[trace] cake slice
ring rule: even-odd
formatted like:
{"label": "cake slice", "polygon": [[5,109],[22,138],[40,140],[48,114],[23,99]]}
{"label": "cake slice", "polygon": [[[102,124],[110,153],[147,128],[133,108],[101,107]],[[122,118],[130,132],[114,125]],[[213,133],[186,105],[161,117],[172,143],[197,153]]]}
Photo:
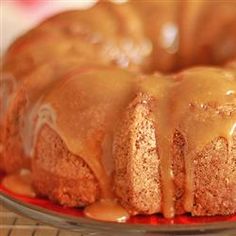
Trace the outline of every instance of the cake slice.
{"label": "cake slice", "polygon": [[41,130],[38,135],[37,143],[35,147],[35,153],[34,158],[32,161],[32,170],[34,186],[37,193],[42,196],[47,196],[53,201],[65,206],[76,207],[86,206],[94,202],[100,198],[100,188],[97,180],[93,173],[86,163],[79,157],[70,152],[63,141],[57,133],[48,126],[46,124]]}
{"label": "cake slice", "polygon": [[133,214],[152,214],[161,211],[162,194],[160,178],[160,162],[157,150],[157,144],[155,134],[155,127],[153,115],[151,109],[151,98],[147,95],[140,93],[129,105],[119,126],[115,135],[113,146],[113,157],[115,160],[115,192],[122,205]]}

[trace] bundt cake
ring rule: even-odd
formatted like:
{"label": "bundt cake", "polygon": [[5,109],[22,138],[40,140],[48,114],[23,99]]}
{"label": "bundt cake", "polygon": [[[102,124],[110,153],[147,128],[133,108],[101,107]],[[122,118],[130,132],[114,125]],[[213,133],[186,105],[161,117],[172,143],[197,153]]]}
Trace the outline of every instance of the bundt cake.
{"label": "bundt cake", "polygon": [[76,207],[85,207],[85,214],[93,218],[104,219],[103,211],[115,211],[117,215],[106,220],[120,220],[129,215],[162,213],[164,217],[171,218],[179,214],[190,213],[196,216],[227,215],[236,213],[236,32],[236,3],[232,1],[132,1],[118,5],[104,0],[89,9],[65,12],[50,18],[18,39],[11,45],[3,59],[0,93],[1,114],[0,119],[0,168],[10,175],[24,168],[31,170],[34,189],[38,195],[47,197],[53,201],[65,206]]}

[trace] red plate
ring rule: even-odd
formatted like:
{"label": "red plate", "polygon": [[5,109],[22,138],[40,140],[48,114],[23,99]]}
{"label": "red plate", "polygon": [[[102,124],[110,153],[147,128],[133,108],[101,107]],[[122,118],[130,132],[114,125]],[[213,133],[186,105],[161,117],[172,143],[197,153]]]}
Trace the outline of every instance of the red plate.
{"label": "red plate", "polygon": [[194,217],[187,215],[178,216],[173,219],[166,219],[159,215],[158,214],[150,216],[137,216],[131,217],[126,223],[113,223],[91,220],[84,216],[82,209],[74,208],[68,208],[57,205],[47,199],[39,198],[31,198],[19,195],[11,192],[5,188],[0,183],[0,200],[2,200],[5,205],[27,216],[39,221],[59,227],[81,231],[104,232],[122,232],[122,235],[135,233],[137,235],[150,232],[154,235],[160,235],[171,233],[178,232],[178,235],[185,235],[185,233],[202,233],[204,232],[208,234],[211,233],[215,235],[218,233],[236,233],[236,215],[226,216],[202,217]]}

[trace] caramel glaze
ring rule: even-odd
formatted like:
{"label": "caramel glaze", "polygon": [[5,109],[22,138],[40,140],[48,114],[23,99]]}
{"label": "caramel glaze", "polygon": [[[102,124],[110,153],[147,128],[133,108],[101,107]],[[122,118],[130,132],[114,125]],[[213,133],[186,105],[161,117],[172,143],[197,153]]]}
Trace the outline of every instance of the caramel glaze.
{"label": "caramel glaze", "polygon": [[[78,68],[79,64],[82,68],[84,62],[72,56],[64,60],[56,60],[53,62],[49,62],[41,65],[35,70],[30,74],[26,77],[17,93],[18,95],[22,96],[22,93],[25,97],[25,102],[26,104],[20,118],[20,126],[19,124],[21,138],[23,142],[24,149],[27,156],[32,156],[32,149],[29,148],[33,145],[34,136],[31,130],[33,130],[35,126],[35,121],[37,116],[37,112],[41,104],[41,100],[50,90],[56,83],[60,79],[67,74],[71,73]],[[31,136],[27,135],[31,133]]]}
{"label": "caramel glaze", "polygon": [[[234,74],[226,70],[211,68],[206,69],[202,68],[195,68],[178,75],[177,74],[177,79],[183,78],[183,79],[174,91],[171,92],[172,96],[171,102],[174,109],[171,122],[172,129],[177,127],[184,136],[187,141],[187,146],[185,152],[186,186],[185,184],[185,201],[184,205],[187,212],[191,212],[193,205],[193,192],[194,188],[193,181],[194,173],[192,160],[197,151],[201,151],[204,146],[218,137],[223,137],[228,141],[228,145],[231,144],[232,136],[236,123],[236,113],[229,112],[228,114],[221,111],[223,106],[227,106],[235,108],[236,100],[236,78]],[[212,108],[211,114],[207,113],[207,109],[209,109]],[[197,112],[193,109],[196,108]]]}
{"label": "caramel glaze", "polygon": [[[71,152],[84,160],[98,179],[102,194],[101,198],[110,200],[96,203],[85,210],[86,214],[94,218],[98,218],[100,207],[115,209],[112,220],[120,220],[122,215],[127,218],[125,210],[118,206],[112,188],[114,162],[112,158],[112,142],[117,122],[121,117],[127,106],[139,92],[145,93],[153,98],[153,105],[152,110],[155,117],[156,135],[158,145],[157,150],[161,160],[162,202],[162,213],[168,218],[175,216],[175,201],[174,197],[175,191],[173,180],[174,179],[172,167],[173,160],[172,151],[173,136],[176,129],[180,131],[186,139],[185,160],[185,200],[184,205],[186,213],[192,211],[194,195],[194,181],[193,156],[207,144],[218,137],[225,137],[229,142],[229,150],[233,132],[236,126],[236,112],[224,112],[222,107],[230,107],[235,109],[236,99],[236,73],[230,70],[216,68],[200,67],[187,70],[172,76],[164,76],[159,74],[144,77],[119,69],[99,67],[92,68],[75,71],[47,88],[42,96],[31,96],[34,101],[31,105],[31,111],[23,114],[24,126],[21,130],[21,135],[26,153],[33,156],[34,144],[37,140],[37,134],[43,125],[47,124],[60,136]],[[106,219],[101,214],[101,219]],[[206,112],[210,108],[212,112]]]}
{"label": "caramel glaze", "polygon": [[116,200],[106,199],[101,199],[101,200],[85,208],[85,215],[90,218],[97,219],[95,220],[111,221],[122,222],[126,221],[129,217],[129,215],[127,211],[119,205]]}
{"label": "caramel glaze", "polygon": [[11,174],[5,177],[2,182],[2,185],[9,190],[17,194],[33,198],[37,195],[36,194],[32,186],[32,181],[31,172],[27,170],[22,170],[14,174]]}
{"label": "caramel glaze", "polygon": [[84,159],[95,175],[100,183],[103,198],[111,198],[113,194],[111,184],[111,178],[114,168],[114,164],[111,157],[112,137],[116,122],[124,109],[135,96],[135,76],[131,73],[116,69],[92,69],[85,72],[75,74],[64,79],[55,86],[45,98],[39,112],[39,118],[36,130],[39,130],[42,125],[46,123],[59,134],[71,152]]}
{"label": "caramel glaze", "polygon": [[[193,163],[193,156],[207,144],[218,137],[225,137],[229,142],[232,141],[232,136],[236,123],[236,113],[229,112],[228,114],[221,111],[223,106],[235,107],[236,101],[236,75],[230,71],[214,68],[208,68],[200,67],[187,70],[174,76],[173,78],[165,79],[159,77],[159,83],[153,78],[145,81],[144,91],[152,95],[156,100],[153,110],[156,118],[156,123],[158,150],[161,161],[161,171],[163,190],[163,214],[167,217],[174,217],[174,192],[172,166],[173,161],[172,150],[173,135],[176,129],[180,131],[185,137],[187,144],[185,151],[185,166],[186,172],[185,201],[184,206],[186,212],[191,212],[193,205],[193,195],[194,185],[193,180],[194,176]],[[207,113],[208,108],[212,108],[211,114]]]}

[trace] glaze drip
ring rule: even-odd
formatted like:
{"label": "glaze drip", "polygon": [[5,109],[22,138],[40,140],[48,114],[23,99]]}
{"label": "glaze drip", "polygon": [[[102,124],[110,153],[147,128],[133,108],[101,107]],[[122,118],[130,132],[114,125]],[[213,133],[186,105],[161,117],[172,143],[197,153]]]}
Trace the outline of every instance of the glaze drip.
{"label": "glaze drip", "polygon": [[129,217],[129,215],[127,211],[123,208],[120,205],[116,200],[103,199],[99,201],[87,207],[86,207],[84,212],[86,216],[93,219],[106,221],[125,222]]}
{"label": "glaze drip", "polygon": [[25,196],[33,198],[37,195],[36,194],[32,186],[32,176],[30,171],[26,170],[22,170],[14,174],[11,174],[5,177],[2,181],[2,185],[7,189],[14,193]]}

